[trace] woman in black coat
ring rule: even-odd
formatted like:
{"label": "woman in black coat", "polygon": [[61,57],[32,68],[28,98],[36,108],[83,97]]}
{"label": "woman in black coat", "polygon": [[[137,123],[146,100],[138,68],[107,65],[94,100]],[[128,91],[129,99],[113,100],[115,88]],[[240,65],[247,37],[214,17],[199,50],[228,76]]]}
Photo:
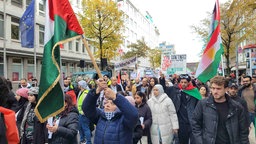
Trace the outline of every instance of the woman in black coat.
{"label": "woman in black coat", "polygon": [[138,110],[139,116],[141,123],[141,125],[143,129],[143,136],[141,140],[141,143],[144,144],[151,144],[150,132],[150,128],[152,124],[152,116],[151,111],[149,107],[146,102],[146,98],[145,94],[139,91],[138,91],[135,96],[135,101],[136,105],[135,105]]}
{"label": "woman in black coat", "polygon": [[46,126],[49,131],[53,133],[51,139],[49,139],[49,144],[75,144],[79,143],[77,141],[78,123],[78,112],[77,108],[73,105],[71,97],[69,95],[65,94],[65,110],[60,114],[54,118],[53,126],[52,126],[49,124]]}

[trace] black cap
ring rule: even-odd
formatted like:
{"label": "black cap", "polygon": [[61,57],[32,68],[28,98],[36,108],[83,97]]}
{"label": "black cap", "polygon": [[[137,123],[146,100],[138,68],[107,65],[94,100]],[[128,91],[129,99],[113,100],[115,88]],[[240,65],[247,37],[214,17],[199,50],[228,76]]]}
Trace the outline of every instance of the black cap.
{"label": "black cap", "polygon": [[238,87],[235,83],[231,83],[230,85],[229,83],[229,88],[234,88],[238,89]]}

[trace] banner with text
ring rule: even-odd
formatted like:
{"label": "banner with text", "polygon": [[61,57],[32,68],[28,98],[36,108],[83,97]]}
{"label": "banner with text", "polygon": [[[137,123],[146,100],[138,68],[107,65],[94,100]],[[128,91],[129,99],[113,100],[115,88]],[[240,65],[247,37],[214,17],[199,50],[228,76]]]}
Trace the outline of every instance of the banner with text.
{"label": "banner with text", "polygon": [[167,68],[167,73],[168,75],[175,74],[183,74],[187,73],[186,68],[186,62],[187,64],[186,58],[186,54],[178,54],[176,55],[171,55],[170,58],[170,63],[171,61],[170,67]]}
{"label": "banner with text", "polygon": [[122,69],[122,68],[130,65],[133,64],[133,65],[136,64],[136,57],[134,57],[127,59],[123,60],[120,62],[119,62],[114,65],[115,69],[115,70]]}

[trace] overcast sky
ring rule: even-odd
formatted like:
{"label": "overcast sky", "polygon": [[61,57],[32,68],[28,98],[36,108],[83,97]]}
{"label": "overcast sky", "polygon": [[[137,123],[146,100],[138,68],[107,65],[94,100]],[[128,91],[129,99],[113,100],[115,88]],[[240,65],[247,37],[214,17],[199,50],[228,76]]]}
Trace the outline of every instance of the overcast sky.
{"label": "overcast sky", "polygon": [[[203,44],[200,39],[197,38],[197,35],[192,33],[190,26],[199,24],[201,20],[207,17],[207,12],[212,12],[215,4],[215,0],[130,0],[134,3],[143,11],[147,10],[153,18],[153,21],[158,28],[160,32],[160,41],[166,41],[170,43],[175,45],[176,53],[179,54],[187,54],[187,62],[196,62],[200,60],[199,54],[202,48]],[[219,0],[220,4],[225,2],[228,0]]]}

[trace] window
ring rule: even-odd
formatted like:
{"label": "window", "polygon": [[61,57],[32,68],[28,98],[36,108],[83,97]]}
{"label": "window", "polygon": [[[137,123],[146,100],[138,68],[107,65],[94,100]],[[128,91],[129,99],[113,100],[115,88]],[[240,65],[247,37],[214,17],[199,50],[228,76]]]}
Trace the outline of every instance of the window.
{"label": "window", "polygon": [[68,47],[71,52],[72,50],[72,42],[71,40],[68,44]]}
{"label": "window", "polygon": [[79,50],[79,40],[76,40],[76,52],[80,51]]}
{"label": "window", "polygon": [[82,53],[85,53],[85,47],[83,43],[82,46]]}
{"label": "window", "polygon": [[69,68],[70,70],[70,74],[74,73],[75,72],[74,65],[75,64],[71,63]]}
{"label": "window", "polygon": [[45,16],[45,9],[46,1],[44,0],[40,0],[39,3],[39,15],[44,16]]}
{"label": "window", "polygon": [[1,29],[0,33],[0,37],[4,37],[4,31],[3,33],[4,27],[4,15],[2,14],[0,14],[0,29]]}
{"label": "window", "polygon": [[12,67],[12,81],[19,81],[21,79],[22,73],[22,63],[21,59],[15,58],[14,58],[12,62],[13,62]]}
{"label": "window", "polygon": [[11,4],[19,7],[22,7],[23,0],[11,0]]}
{"label": "window", "polygon": [[27,79],[29,79],[35,74],[34,71],[34,60],[32,59],[28,59],[27,64],[28,62],[27,69]]}
{"label": "window", "polygon": [[19,40],[20,39],[19,32],[19,18],[12,17],[11,20],[11,38],[14,39]]}
{"label": "window", "polygon": [[42,44],[43,46],[44,42],[44,29],[45,29],[43,25],[39,25],[39,44]]}
{"label": "window", "polygon": [[4,74],[4,69],[3,56],[0,56],[0,76],[3,76]]}
{"label": "window", "polygon": [[66,63],[62,63],[61,72],[62,70],[63,76],[63,77],[67,77],[64,75],[67,74]]}

